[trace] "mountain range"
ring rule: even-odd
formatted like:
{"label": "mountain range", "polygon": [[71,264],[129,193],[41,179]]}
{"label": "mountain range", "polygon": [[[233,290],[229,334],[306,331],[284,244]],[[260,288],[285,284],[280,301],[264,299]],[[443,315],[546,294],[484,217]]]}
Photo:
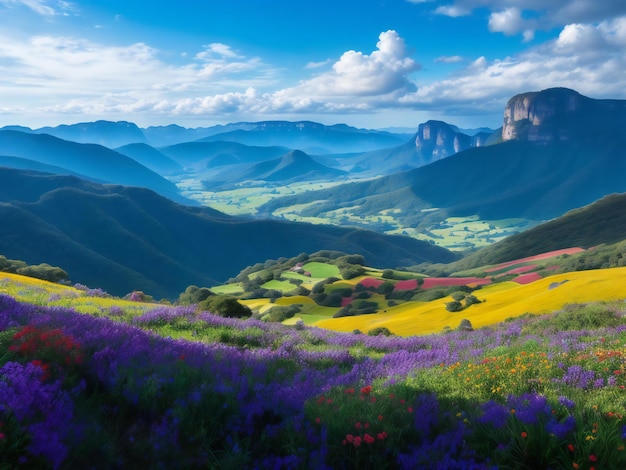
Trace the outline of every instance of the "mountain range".
{"label": "mountain range", "polygon": [[[0,156],[19,158],[19,167],[27,169],[50,171],[59,174],[75,174],[87,179],[104,182],[149,188],[173,200],[189,204],[193,202],[181,196],[179,191],[175,184],[129,157],[103,146],[95,144],[83,144],[61,139],[47,134],[36,134],[12,130],[1,130],[0,135]],[[5,158],[4,165],[10,162]]]}
{"label": "mountain range", "polygon": [[134,289],[142,290],[155,296],[174,298],[189,285],[211,286],[225,281],[246,267],[261,260],[314,252],[325,249],[362,254],[371,265],[398,266],[408,263],[452,261],[457,256],[442,248],[406,237],[385,235],[365,230],[279,221],[231,217],[212,209],[179,205],[147,189],[115,185],[102,185],[71,177],[0,168],[0,253],[11,259],[20,259],[32,264],[44,262],[64,267],[74,282],[100,287],[114,294],[122,295]]}
{"label": "mountain range", "polygon": [[[541,220],[557,217],[570,210],[590,203],[610,193],[626,191],[626,181],[622,176],[626,170],[626,160],[623,156],[626,140],[623,129],[626,118],[626,102],[615,100],[593,100],[568,89],[550,89],[539,93],[511,98],[505,110],[505,125],[499,133],[505,136],[501,142],[466,149],[448,157],[418,168],[368,181],[348,183],[330,188],[271,200],[259,209],[261,214],[269,215],[279,209],[300,204],[309,204],[299,215],[318,217],[339,207],[351,209],[354,214],[364,217],[387,210],[399,210],[406,226],[417,226],[423,221],[443,220],[450,216],[479,215],[481,219],[499,219],[513,217]],[[538,113],[520,112],[520,99],[528,110],[546,110],[540,119]],[[580,107],[558,106],[553,103],[579,103],[586,104]],[[561,119],[570,125],[560,125]],[[544,135],[552,138],[535,138]]]}

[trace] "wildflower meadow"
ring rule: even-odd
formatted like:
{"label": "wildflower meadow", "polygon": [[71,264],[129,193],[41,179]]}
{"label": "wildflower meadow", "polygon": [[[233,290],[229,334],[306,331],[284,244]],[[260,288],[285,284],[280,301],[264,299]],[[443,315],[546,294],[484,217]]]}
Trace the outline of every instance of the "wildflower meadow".
{"label": "wildflower meadow", "polygon": [[223,318],[192,307],[152,305],[142,311],[116,306],[102,307],[98,313],[80,313],[69,307],[36,305],[0,294],[0,468],[169,468],[314,469],[480,469],[503,468],[528,469],[626,469],[626,304],[622,302],[569,305],[561,311],[542,316],[526,315],[477,330],[405,337],[342,333],[312,327]]}

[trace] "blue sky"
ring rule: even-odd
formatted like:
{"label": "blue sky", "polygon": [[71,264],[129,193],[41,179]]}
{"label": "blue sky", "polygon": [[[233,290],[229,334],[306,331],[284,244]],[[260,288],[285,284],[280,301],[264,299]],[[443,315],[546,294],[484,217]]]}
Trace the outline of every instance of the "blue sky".
{"label": "blue sky", "polygon": [[19,124],[34,127],[105,119],[133,121],[142,126],[176,123],[189,127],[258,120],[311,120],[327,124],[344,123],[365,128],[414,127],[429,119],[439,119],[464,127],[501,126],[503,107],[514,94],[557,86],[570,87],[589,97],[626,99],[626,0],[154,0],[148,1],[118,0],[71,1],[57,0],[0,0],[0,125]]}

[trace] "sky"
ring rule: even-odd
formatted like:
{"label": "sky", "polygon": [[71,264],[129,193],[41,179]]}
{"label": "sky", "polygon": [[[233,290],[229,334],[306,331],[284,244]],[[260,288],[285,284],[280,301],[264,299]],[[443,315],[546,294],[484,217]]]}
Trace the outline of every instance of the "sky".
{"label": "sky", "polygon": [[37,127],[99,120],[132,121],[143,127],[175,123],[187,127],[268,120],[313,121],[329,125],[341,123],[368,129],[413,128],[432,118],[465,128],[500,127],[505,103],[515,94],[565,86],[595,99],[626,99],[626,0],[152,0],[148,1],[118,0],[0,0],[0,125]]}

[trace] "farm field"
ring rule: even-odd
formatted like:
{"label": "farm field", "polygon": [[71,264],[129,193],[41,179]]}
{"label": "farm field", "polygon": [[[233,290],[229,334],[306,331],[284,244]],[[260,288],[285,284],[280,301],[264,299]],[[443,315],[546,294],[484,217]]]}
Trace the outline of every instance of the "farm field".
{"label": "farm field", "polygon": [[[398,209],[385,209],[375,214],[364,215],[353,213],[349,207],[329,211],[316,217],[303,215],[302,212],[321,201],[310,203],[292,205],[275,210],[271,215],[274,217],[294,221],[318,224],[355,225],[389,234],[401,234],[422,240],[429,241],[446,248],[458,251],[488,246],[512,234],[518,233],[538,225],[541,221],[513,218],[494,220],[482,220],[476,215],[464,217],[449,217],[420,229],[404,224],[405,215]],[[270,200],[278,197],[294,195],[307,191],[329,188],[346,182],[335,182],[327,181],[269,185],[265,183],[261,185],[247,184],[236,189],[220,191],[206,191],[200,182],[194,179],[182,179],[175,182],[184,195],[205,205],[230,215],[256,215],[259,207]],[[438,209],[428,209],[427,212],[434,212]]]}
{"label": "farm field", "polygon": [[448,312],[444,306],[452,298],[440,299],[425,303],[409,303],[386,308],[384,312],[375,314],[322,320],[315,323],[318,327],[347,332],[358,330],[365,332],[378,327],[386,327],[393,333],[403,336],[420,335],[440,332],[445,328],[456,329],[462,319],[469,319],[474,329],[500,322],[527,313],[540,314],[561,309],[567,304],[588,302],[602,300],[617,300],[625,296],[624,289],[626,282],[626,268],[613,268],[609,269],[568,273],[551,276],[523,285],[514,282],[506,282],[484,287],[472,293],[482,301],[460,312]]}

